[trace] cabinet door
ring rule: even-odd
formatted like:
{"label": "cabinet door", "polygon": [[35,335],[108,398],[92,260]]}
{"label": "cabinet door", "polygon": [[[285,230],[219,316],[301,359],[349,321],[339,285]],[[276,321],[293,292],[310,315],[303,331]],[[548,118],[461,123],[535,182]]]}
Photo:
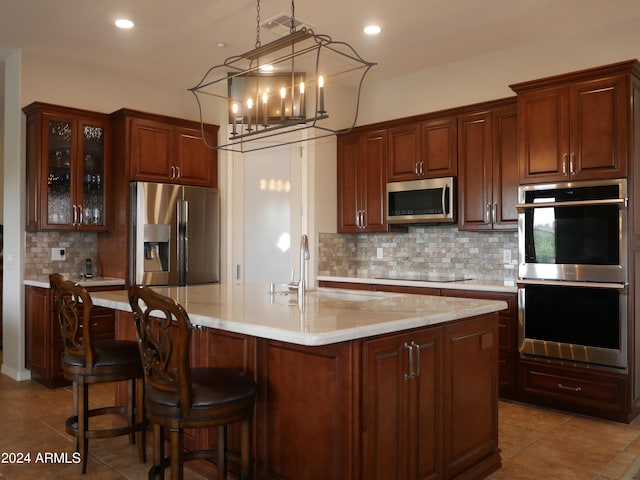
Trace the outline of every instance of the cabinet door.
{"label": "cabinet door", "polygon": [[362,478],[373,479],[418,479],[422,480],[439,478],[441,467],[439,460],[441,432],[440,396],[442,389],[441,329],[432,328],[425,331],[417,331],[407,334],[394,335],[363,342],[362,359]]}
{"label": "cabinet door", "polygon": [[101,122],[91,119],[79,119],[78,123],[79,133],[79,143],[76,174],[77,183],[76,187],[77,223],[78,228],[83,230],[98,231],[105,230],[107,226],[108,212],[107,191],[106,187],[108,179],[110,152],[109,146],[110,142],[110,130],[108,122]]}
{"label": "cabinet door", "polygon": [[29,286],[25,286],[25,320],[26,354],[25,359],[26,367],[30,369],[33,377],[36,379],[48,379],[49,357],[51,349],[51,301],[48,289]]}
{"label": "cabinet door", "polygon": [[496,206],[493,226],[494,230],[501,229],[517,229],[518,213],[516,209],[517,199],[517,191],[519,183],[518,172],[517,143],[517,111],[515,103],[514,105],[495,110],[492,114],[492,128],[493,140],[492,163],[493,167],[492,192],[493,201]]}
{"label": "cabinet door", "polygon": [[441,468],[440,459],[442,435],[442,414],[440,401],[442,389],[442,359],[441,330],[432,328],[427,331],[411,333],[410,340],[413,347],[414,362],[415,368],[414,372],[416,376],[407,382],[408,394],[410,400],[409,407],[407,431],[408,436],[407,443],[410,447],[407,452],[408,462],[408,470],[407,479],[423,480],[441,478]]}
{"label": "cabinet door", "polygon": [[[202,134],[200,129],[184,127],[176,127],[175,132],[176,149],[175,153],[176,157],[175,164],[176,171],[175,176],[180,184],[209,187],[217,187],[217,150],[208,148],[202,140]],[[214,133],[205,131],[205,137],[208,145],[218,145]]]}
{"label": "cabinet door", "polygon": [[576,179],[591,179],[618,178],[626,175],[627,153],[626,139],[628,138],[627,121],[629,90],[627,77],[619,76],[600,80],[578,83],[570,88],[571,107],[570,132],[571,143],[570,158],[572,166],[572,176]]}
{"label": "cabinet door", "polygon": [[74,220],[74,209],[77,217],[77,208],[74,202],[77,187],[76,172],[74,168],[78,142],[78,132],[77,123],[73,117],[68,115],[49,113],[43,113],[42,118],[41,132],[36,133],[41,135],[41,171],[39,180],[41,196],[40,201],[39,230],[70,230],[75,229]]}
{"label": "cabinet door", "polygon": [[445,327],[445,368],[446,374],[444,388],[444,421],[448,428],[444,432],[444,478],[453,478],[484,458],[488,458],[497,451],[498,443],[497,419],[498,393],[498,350],[495,346],[498,340],[496,313],[469,321],[464,321]]}
{"label": "cabinet door", "polygon": [[168,182],[173,180],[172,167],[176,170],[172,162],[174,149],[173,126],[162,122],[145,119],[132,119],[130,124],[131,180],[158,182]]}
{"label": "cabinet door", "polygon": [[420,127],[420,137],[421,151],[420,160],[423,164],[422,169],[424,177],[428,178],[432,178],[457,175],[457,118],[454,116],[437,119],[423,122]]}
{"label": "cabinet door", "polygon": [[389,144],[388,159],[388,181],[414,180],[421,177],[420,162],[420,128],[418,124],[409,124],[388,129],[388,140]]}
{"label": "cabinet door", "polygon": [[459,122],[459,153],[458,202],[459,228],[465,230],[492,230],[492,213],[495,208],[492,193],[492,132],[491,128],[492,120],[490,111],[460,117]]}
{"label": "cabinet door", "polygon": [[543,182],[568,179],[570,146],[569,141],[569,95],[566,87],[551,87],[524,93],[518,95],[518,120],[520,183],[527,183]]}
{"label": "cabinet door", "polygon": [[361,417],[362,421],[362,479],[402,479],[406,477],[408,444],[405,427],[409,417],[409,410],[405,376],[409,376],[408,363],[408,349],[404,345],[408,340],[405,335],[395,335],[362,342],[362,396],[363,400]]}
{"label": "cabinet door", "polygon": [[357,133],[338,137],[337,148],[338,148],[337,157],[338,215],[338,233],[352,233],[360,231],[359,224],[358,213],[360,209],[359,188],[360,138]]}
{"label": "cabinet door", "polygon": [[360,194],[362,201],[362,208],[364,212],[364,232],[387,232],[385,211],[386,207],[387,130],[380,130],[364,134],[360,164],[361,176]]}

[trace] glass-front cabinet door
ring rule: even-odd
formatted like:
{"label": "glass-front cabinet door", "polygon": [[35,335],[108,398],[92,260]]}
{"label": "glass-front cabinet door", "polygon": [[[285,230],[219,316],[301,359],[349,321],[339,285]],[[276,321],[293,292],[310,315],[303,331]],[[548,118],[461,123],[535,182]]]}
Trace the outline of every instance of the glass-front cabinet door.
{"label": "glass-front cabinet door", "polygon": [[27,230],[85,230],[102,231],[107,229],[106,176],[108,172],[109,144],[110,129],[107,116],[81,110],[36,103],[24,108],[27,115],[27,171],[28,209]]}

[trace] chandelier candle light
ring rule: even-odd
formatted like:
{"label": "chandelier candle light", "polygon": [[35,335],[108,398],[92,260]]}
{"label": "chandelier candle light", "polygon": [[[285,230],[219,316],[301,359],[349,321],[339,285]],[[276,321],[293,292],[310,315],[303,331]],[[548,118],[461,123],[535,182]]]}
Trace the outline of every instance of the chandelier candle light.
{"label": "chandelier candle light", "polygon": [[[362,84],[367,72],[376,64],[362,59],[349,44],[332,40],[330,36],[318,34],[305,27],[297,30],[294,16],[295,6],[291,1],[291,25],[289,34],[264,45],[260,42],[260,0],[257,0],[257,36],[254,50],[227,58],[224,63],[210,68],[197,85],[189,89],[197,101],[203,130],[203,103],[200,96],[206,95],[226,101],[231,128],[228,141],[216,146],[205,143],[208,147],[239,152],[246,152],[346,133],[353,129],[357,120]],[[343,129],[330,128],[325,121],[330,117],[325,104],[327,78],[331,85],[344,92],[353,92],[347,95],[354,100],[353,117],[349,125]],[[276,141],[252,143],[253,140],[275,137],[299,130],[312,128],[318,130],[314,136],[281,137]],[[335,102],[349,103],[336,98]]]}

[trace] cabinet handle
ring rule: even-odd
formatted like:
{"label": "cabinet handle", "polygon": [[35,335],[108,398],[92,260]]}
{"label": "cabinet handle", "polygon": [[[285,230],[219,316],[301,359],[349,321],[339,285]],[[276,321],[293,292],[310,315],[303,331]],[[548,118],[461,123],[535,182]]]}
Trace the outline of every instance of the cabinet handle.
{"label": "cabinet handle", "polygon": [[492,206],[492,223],[495,224],[497,223],[497,202],[494,202]]}
{"label": "cabinet handle", "polygon": [[420,375],[420,367],[421,361],[420,352],[420,346],[413,341],[412,340],[411,345],[411,346],[415,348],[416,354],[415,363],[415,367],[414,376],[417,377]]}
{"label": "cabinet handle", "polygon": [[485,224],[489,224],[490,222],[490,212],[491,208],[490,203],[486,203],[485,208]]}
{"label": "cabinet handle", "polygon": [[414,173],[417,175],[415,176],[419,176],[419,162],[416,162],[414,166]]}
{"label": "cabinet handle", "polygon": [[83,223],[83,206],[81,205],[78,206],[79,216],[79,221],[78,225],[82,225]]}
{"label": "cabinet handle", "polygon": [[363,229],[365,228],[365,210],[360,210],[360,228]]}
{"label": "cabinet handle", "polygon": [[181,177],[181,170],[179,166],[177,167],[176,168],[176,179],[182,178]]}
{"label": "cabinet handle", "polygon": [[558,383],[557,387],[561,389],[566,390],[578,392],[581,392],[581,387],[572,387],[566,386],[560,383]]}
{"label": "cabinet handle", "polygon": [[74,205],[72,205],[73,211],[73,218],[72,225],[75,226],[77,225],[77,207],[74,203]]}
{"label": "cabinet handle", "polygon": [[562,168],[562,174],[566,176],[567,174],[567,160],[568,156],[565,152],[565,154],[563,154]]}
{"label": "cabinet handle", "polygon": [[404,379],[407,380],[414,377],[414,373],[413,350],[413,342],[409,345],[406,341],[404,344],[404,348],[409,351],[408,352],[408,362],[409,360],[408,369],[408,373],[404,373]]}
{"label": "cabinet handle", "polygon": [[421,161],[420,164],[420,176],[423,176],[424,174],[424,161]]}
{"label": "cabinet handle", "polygon": [[573,151],[570,156],[570,160],[569,167],[570,165],[569,171],[571,175],[574,175],[576,173],[574,169],[574,166],[575,154]]}
{"label": "cabinet handle", "polygon": [[175,166],[171,166],[171,179],[175,179],[176,178],[175,171]]}

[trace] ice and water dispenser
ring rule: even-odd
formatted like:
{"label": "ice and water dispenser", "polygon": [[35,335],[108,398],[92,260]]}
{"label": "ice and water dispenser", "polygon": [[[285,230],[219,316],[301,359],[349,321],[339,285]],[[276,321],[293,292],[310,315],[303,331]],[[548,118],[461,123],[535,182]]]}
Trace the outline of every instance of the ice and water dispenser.
{"label": "ice and water dispenser", "polygon": [[169,224],[145,224],[143,233],[144,243],[144,272],[169,272],[170,239],[171,228]]}

